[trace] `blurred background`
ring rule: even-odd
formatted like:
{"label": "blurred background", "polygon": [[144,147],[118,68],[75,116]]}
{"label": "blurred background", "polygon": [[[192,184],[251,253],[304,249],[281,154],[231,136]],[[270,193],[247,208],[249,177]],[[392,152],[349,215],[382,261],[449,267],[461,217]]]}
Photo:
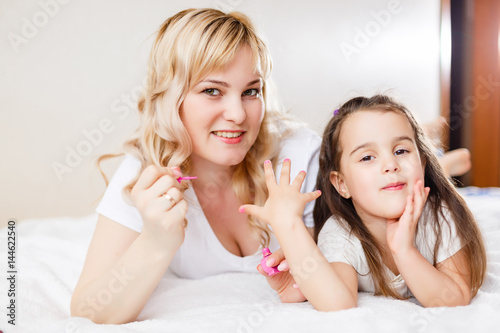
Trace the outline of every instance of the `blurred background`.
{"label": "blurred background", "polygon": [[[0,0],[0,136],[0,147],[3,157],[0,163],[0,226],[6,225],[9,218],[19,220],[33,217],[82,216],[93,212],[106,186],[95,165],[95,158],[102,154],[120,152],[122,142],[137,128],[136,101],[145,77],[147,58],[157,29],[165,19],[183,9],[194,7],[210,7],[226,11],[241,11],[251,18],[271,51],[274,63],[272,77],[285,108],[306,122],[320,134],[332,111],[353,96],[387,93],[408,106],[420,122],[430,122],[442,114],[449,120],[451,131],[445,131],[443,138],[446,148],[467,147],[472,151],[473,170],[460,179],[464,185],[500,186],[499,27],[500,2],[492,0],[423,0],[289,1],[243,0],[107,0]],[[104,163],[105,171],[110,177],[121,160]]]}

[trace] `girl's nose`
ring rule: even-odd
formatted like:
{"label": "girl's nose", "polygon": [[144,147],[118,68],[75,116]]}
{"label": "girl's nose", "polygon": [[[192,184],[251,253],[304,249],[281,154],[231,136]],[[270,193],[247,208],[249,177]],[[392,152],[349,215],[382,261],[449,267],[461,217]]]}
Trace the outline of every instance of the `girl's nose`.
{"label": "girl's nose", "polygon": [[237,124],[241,124],[246,118],[246,113],[243,101],[240,96],[236,97],[228,98],[224,111],[223,116],[225,120],[231,121]]}
{"label": "girl's nose", "polygon": [[383,171],[384,173],[395,172],[400,170],[400,167],[394,156],[390,156],[392,157],[386,159],[384,164],[383,167]]}

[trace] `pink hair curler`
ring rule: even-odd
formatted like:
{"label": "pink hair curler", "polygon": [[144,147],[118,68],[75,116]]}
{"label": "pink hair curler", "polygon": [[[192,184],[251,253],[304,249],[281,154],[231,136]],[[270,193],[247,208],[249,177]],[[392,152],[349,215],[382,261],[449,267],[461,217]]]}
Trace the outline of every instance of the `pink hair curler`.
{"label": "pink hair curler", "polygon": [[269,275],[267,276],[273,276],[281,272],[275,267],[268,267],[266,263],[267,262],[267,258],[271,253],[269,249],[267,247],[262,250],[264,258],[261,260],[261,266],[264,271]]}

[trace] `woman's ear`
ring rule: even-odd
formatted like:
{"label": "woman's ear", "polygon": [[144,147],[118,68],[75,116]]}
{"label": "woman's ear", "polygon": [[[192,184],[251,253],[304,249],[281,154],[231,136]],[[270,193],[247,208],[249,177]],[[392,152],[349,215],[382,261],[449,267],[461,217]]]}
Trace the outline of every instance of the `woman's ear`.
{"label": "woman's ear", "polygon": [[336,171],[332,171],[331,173],[330,171],[330,182],[341,196],[347,199],[351,197],[348,189],[343,177],[340,173]]}

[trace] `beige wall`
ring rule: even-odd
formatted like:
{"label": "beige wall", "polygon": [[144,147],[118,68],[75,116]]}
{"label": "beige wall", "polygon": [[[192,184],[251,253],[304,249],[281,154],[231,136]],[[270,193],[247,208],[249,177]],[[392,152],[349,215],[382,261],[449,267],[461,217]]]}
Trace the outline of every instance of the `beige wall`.
{"label": "beige wall", "polygon": [[[354,95],[388,91],[410,106],[421,120],[430,120],[439,114],[439,1],[379,0],[341,1],[194,0],[188,1],[140,0],[72,0],[0,0],[0,122],[0,147],[3,157],[0,163],[0,225],[5,225],[9,218],[21,219],[64,215],[81,216],[93,212],[96,200],[104,189],[104,183],[92,163],[99,154],[117,151],[122,141],[138,126],[134,103],[144,77],[147,57],[152,40],[151,36],[164,19],[182,9],[193,7],[213,7],[244,12],[252,18],[268,43],[274,59],[273,76],[285,106],[320,132],[332,109]],[[117,161],[106,166],[111,174],[117,165]]]}

